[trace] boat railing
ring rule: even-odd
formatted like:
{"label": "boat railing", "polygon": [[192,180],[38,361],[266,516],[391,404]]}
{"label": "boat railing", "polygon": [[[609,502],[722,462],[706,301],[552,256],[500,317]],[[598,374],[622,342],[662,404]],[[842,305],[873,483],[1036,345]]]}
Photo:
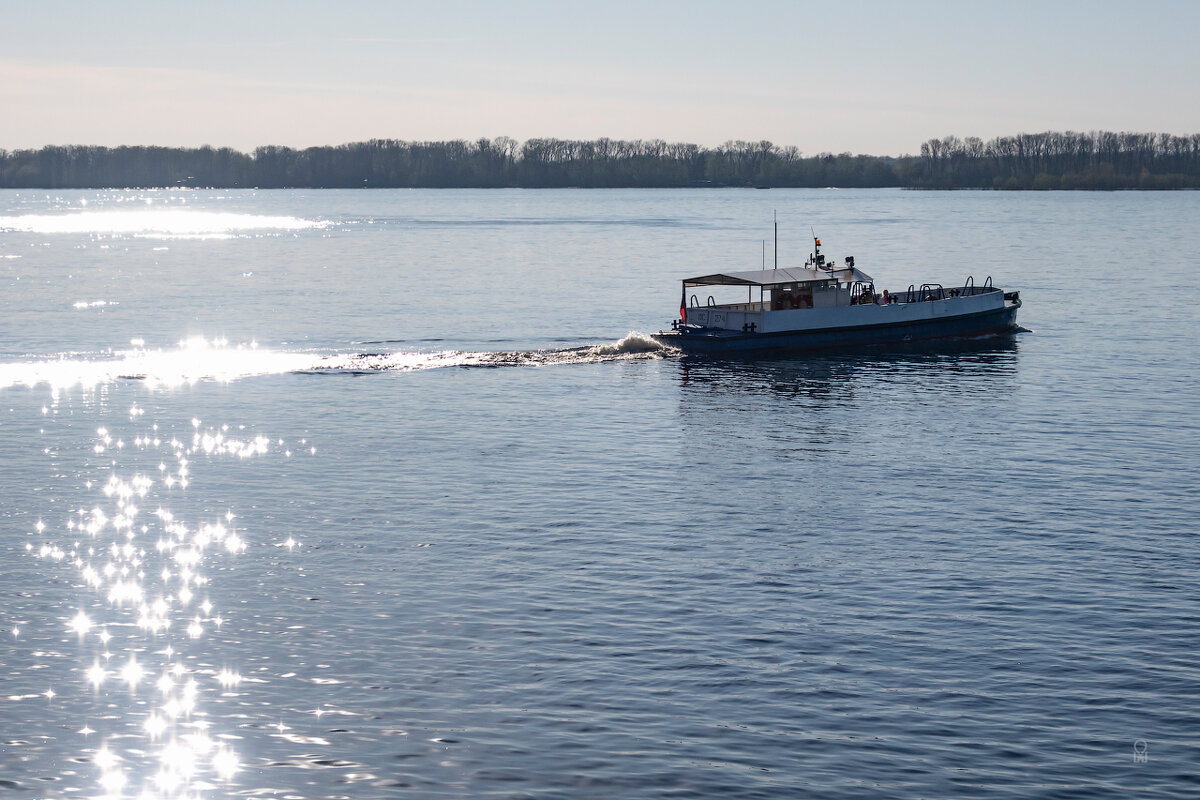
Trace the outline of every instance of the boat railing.
{"label": "boat railing", "polygon": [[876,299],[873,282],[856,281],[851,284],[850,297],[850,305],[874,304]]}
{"label": "boat railing", "polygon": [[758,312],[769,310],[769,303],[756,300],[748,302],[728,303],[716,303],[713,297],[709,297],[707,302],[704,304],[697,303],[694,295],[686,308],[693,309],[713,309],[744,312]]}
{"label": "boat railing", "polygon": [[918,288],[912,283],[907,290],[890,295],[890,302],[902,304],[933,301],[959,297],[975,296],[1001,291],[992,285],[992,278],[988,276],[983,285],[976,285],[972,276],[968,276],[964,286],[947,288],[939,284],[924,283]]}
{"label": "boat railing", "polygon": [[981,286],[976,286],[973,276],[968,276],[966,281],[963,286],[956,291],[963,296],[971,296],[996,291],[992,283],[992,278],[989,274]]}

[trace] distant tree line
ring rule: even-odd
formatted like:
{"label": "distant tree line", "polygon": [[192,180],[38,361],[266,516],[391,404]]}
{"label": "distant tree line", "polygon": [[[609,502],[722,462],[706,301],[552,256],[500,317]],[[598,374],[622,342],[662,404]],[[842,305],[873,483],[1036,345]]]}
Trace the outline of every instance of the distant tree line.
{"label": "distant tree line", "polygon": [[922,145],[919,157],[911,161],[904,185],[921,188],[1074,189],[1163,189],[1200,188],[1200,134],[1182,136],[1149,133],[1107,132],[1076,133],[1067,131],[999,137],[985,142],[976,137],[932,139]]}
{"label": "distant tree line", "polygon": [[1049,189],[1200,188],[1200,135],[1049,132],[991,139],[948,137],[926,141],[918,156],[886,157],[823,153],[804,157],[795,147],[779,147],[768,141],[731,141],[715,148],[656,140],[587,140],[531,139],[522,143],[507,137],[430,142],[382,140],[300,149],[265,145],[248,154],[227,148],[48,146],[35,150],[0,151],[0,188],[245,187],[272,188],[542,188],[565,187],[608,188],[649,187],[850,187]]}
{"label": "distant tree line", "polygon": [[94,188],[194,186],[281,188],[301,187],[326,188],[484,188],[757,186],[802,187],[822,186],[871,187],[901,185],[891,159],[849,154],[803,157],[795,147],[778,147],[769,142],[730,141],[714,149],[659,140],[591,140],[531,139],[522,143],[507,137],[489,139],[424,142],[383,140],[299,149],[276,146],[259,147],[251,153],[205,147],[192,149],[157,147],[46,146],[38,150],[0,151],[0,188]]}

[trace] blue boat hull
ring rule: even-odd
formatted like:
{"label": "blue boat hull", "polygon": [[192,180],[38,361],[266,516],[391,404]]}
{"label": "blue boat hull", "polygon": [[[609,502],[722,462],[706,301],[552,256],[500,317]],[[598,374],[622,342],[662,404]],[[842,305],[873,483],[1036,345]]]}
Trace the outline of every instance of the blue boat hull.
{"label": "blue boat hull", "polygon": [[950,338],[976,337],[1007,333],[1019,330],[1015,320],[1019,304],[1007,304],[1003,307],[978,313],[880,325],[869,325],[805,331],[789,331],[773,333],[746,333],[724,330],[684,330],[660,332],[652,337],[659,342],[690,353],[728,353],[773,350],[812,351],[905,343]]}

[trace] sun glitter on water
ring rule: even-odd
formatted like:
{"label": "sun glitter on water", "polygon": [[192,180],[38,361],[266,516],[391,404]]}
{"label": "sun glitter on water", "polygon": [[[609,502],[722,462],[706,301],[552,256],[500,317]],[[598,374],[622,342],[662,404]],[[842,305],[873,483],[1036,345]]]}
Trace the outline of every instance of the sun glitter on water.
{"label": "sun glitter on water", "polygon": [[[91,438],[87,453],[112,458],[112,471],[106,482],[85,482],[92,502],[81,503],[59,526],[38,520],[30,532],[29,550],[53,569],[73,569],[80,587],[80,600],[61,617],[63,628],[79,640],[82,654],[74,677],[83,692],[102,698],[110,713],[83,726],[83,756],[95,767],[101,797],[200,798],[208,791],[232,792],[243,763],[225,735],[212,732],[204,700],[237,692],[243,678],[234,667],[206,668],[206,638],[224,622],[215,600],[220,590],[208,576],[222,560],[236,557],[252,545],[232,509],[211,519],[188,520],[170,510],[170,500],[194,481],[192,461],[226,458],[236,461],[290,452],[285,441],[191,421],[191,436],[163,436],[156,425],[142,422],[144,411],[135,405],[128,411],[133,435],[128,443],[117,431],[100,426]],[[67,702],[76,695],[61,685],[43,692],[48,701]],[[122,466],[125,461],[154,465],[151,472]],[[297,543],[290,536],[278,545],[291,551]]]}
{"label": "sun glitter on water", "polygon": [[328,226],[330,222],[309,220],[291,216],[206,211],[175,207],[161,207],[151,203],[139,208],[67,210],[55,213],[0,215],[0,231],[52,234],[86,234],[163,239],[225,239],[242,236],[316,229]]}
{"label": "sun glitter on water", "polygon": [[119,380],[140,380],[152,388],[170,388],[207,380],[228,382],[244,377],[302,371],[313,367],[317,357],[307,353],[283,352],[259,347],[256,342],[230,344],[227,339],[195,336],[181,341],[173,348],[148,349],[136,343],[131,349],[93,358],[73,356],[12,362],[0,364],[0,387],[48,385],[58,391],[78,386],[87,390]]}

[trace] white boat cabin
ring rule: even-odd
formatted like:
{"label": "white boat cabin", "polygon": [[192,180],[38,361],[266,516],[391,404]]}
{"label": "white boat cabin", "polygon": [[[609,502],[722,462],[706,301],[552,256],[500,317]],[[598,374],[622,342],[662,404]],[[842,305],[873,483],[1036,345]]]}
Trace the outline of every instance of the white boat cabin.
{"label": "white boat cabin", "polygon": [[[759,331],[764,331],[764,312],[794,311],[833,308],[858,304],[866,292],[873,297],[873,282],[870,276],[855,268],[851,257],[846,267],[831,269],[793,268],[721,273],[683,280],[684,300],[681,304],[681,316],[686,325],[741,330],[744,325],[753,325]],[[746,287],[745,302],[718,302],[708,290],[720,292],[716,287]],[[722,301],[729,300],[730,289],[724,288]]]}

